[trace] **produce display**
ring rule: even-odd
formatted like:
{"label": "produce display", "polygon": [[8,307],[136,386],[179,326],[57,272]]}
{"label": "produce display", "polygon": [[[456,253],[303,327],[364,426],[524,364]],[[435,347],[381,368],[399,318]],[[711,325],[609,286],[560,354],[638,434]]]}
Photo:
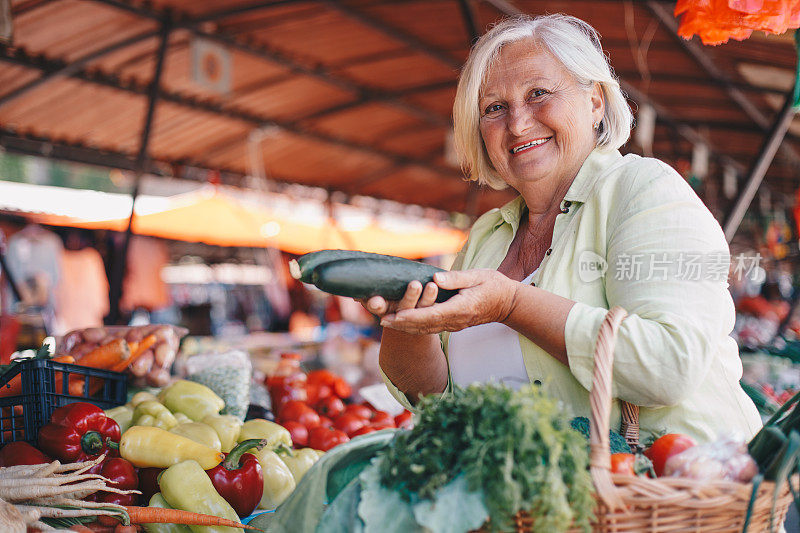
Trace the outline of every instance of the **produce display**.
{"label": "produce display", "polygon": [[[55,458],[52,469],[62,468],[61,462],[77,465],[74,483],[54,495],[67,494],[43,505],[58,505],[60,509],[38,512],[16,509],[18,501],[11,496],[0,495],[7,502],[15,506],[11,515],[31,516],[28,525],[41,518],[58,518],[57,526],[86,524],[95,532],[129,525],[152,532],[183,531],[244,531],[240,520],[259,509],[273,510],[290,495],[306,472],[315,464],[323,452],[301,447],[292,440],[288,430],[274,422],[258,418],[244,421],[233,415],[220,414],[226,402],[207,386],[193,381],[177,380],[160,390],[136,392],[126,404],[104,411],[91,403],[75,402],[56,409],[48,422],[39,430],[37,447],[25,442],[10,442],[0,449],[0,481],[5,468],[16,469],[26,474],[35,470],[24,465],[45,465]],[[35,493],[26,492],[24,505],[40,504]],[[0,525],[5,522],[0,508]],[[71,483],[69,477],[59,483]]]}
{"label": "produce display", "polygon": [[[361,299],[378,295],[390,300],[399,300],[403,295],[409,283],[414,280],[418,280],[424,285],[433,280],[433,275],[444,270],[431,265],[398,257],[347,250],[323,250],[303,255],[289,265],[294,278],[314,285],[321,290],[331,294]],[[455,295],[457,291],[439,289],[436,302],[443,302]]]}

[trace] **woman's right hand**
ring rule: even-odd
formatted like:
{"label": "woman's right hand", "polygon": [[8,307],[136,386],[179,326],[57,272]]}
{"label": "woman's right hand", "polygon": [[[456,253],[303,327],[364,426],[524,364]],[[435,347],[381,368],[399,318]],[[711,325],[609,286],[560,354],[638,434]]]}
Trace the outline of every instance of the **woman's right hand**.
{"label": "woman's right hand", "polygon": [[383,316],[402,310],[425,307],[429,307],[435,303],[438,293],[438,286],[432,282],[427,283],[423,290],[421,282],[415,280],[410,282],[404,295],[399,301],[388,301],[380,296],[374,296],[368,299],[358,300],[366,310],[379,318],[383,318]]}

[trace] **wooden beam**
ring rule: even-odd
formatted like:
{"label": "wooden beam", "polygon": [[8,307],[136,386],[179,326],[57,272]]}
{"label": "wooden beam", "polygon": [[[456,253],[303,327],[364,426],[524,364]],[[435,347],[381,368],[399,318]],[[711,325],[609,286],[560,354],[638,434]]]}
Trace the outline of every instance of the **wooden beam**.
{"label": "wooden beam", "polygon": [[781,144],[795,114],[794,104],[794,89],[787,94],[785,102],[771,130],[760,151],[757,159],[750,173],[745,187],[741,189],[734,206],[727,218],[723,227],[727,242],[731,242],[765,175],[777,151]]}
{"label": "wooden beam", "polygon": [[85,55],[75,60],[65,64],[63,67],[43,73],[42,76],[26,84],[0,96],[0,107],[15,99],[48,82],[59,77],[67,77],[79,70],[89,63],[111,53],[158,35],[160,31],[148,31],[117,42],[98,50]]}

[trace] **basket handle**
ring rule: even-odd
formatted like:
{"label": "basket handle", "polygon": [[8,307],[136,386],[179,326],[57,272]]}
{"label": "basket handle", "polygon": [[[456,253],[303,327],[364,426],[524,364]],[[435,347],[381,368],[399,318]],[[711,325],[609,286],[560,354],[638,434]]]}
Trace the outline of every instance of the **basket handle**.
{"label": "basket handle", "polygon": [[[624,506],[622,501],[611,478],[609,431],[612,400],[612,373],[615,343],[618,330],[627,313],[623,308],[616,306],[610,309],[599,329],[594,352],[594,366],[592,384],[590,395],[591,414],[590,437],[590,472],[597,494],[607,506],[613,510]],[[622,432],[629,444],[638,444],[638,421],[639,407],[620,400],[622,419]]]}

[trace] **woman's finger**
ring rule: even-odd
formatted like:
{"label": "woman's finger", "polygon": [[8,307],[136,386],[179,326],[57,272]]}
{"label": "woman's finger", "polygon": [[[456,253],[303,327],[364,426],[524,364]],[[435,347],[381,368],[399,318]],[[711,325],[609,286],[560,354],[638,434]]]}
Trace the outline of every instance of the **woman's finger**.
{"label": "woman's finger", "polygon": [[374,296],[366,300],[365,308],[371,313],[377,316],[381,317],[387,313],[389,308],[388,303],[383,297],[379,296]]}
{"label": "woman's finger", "polygon": [[428,307],[434,304],[436,300],[438,293],[438,287],[434,282],[430,282],[426,284],[422,294],[417,304],[417,307]]}
{"label": "woman's finger", "polygon": [[419,281],[415,280],[410,282],[404,295],[398,303],[397,308],[398,311],[406,309],[411,309],[415,308],[423,290],[422,284]]}

